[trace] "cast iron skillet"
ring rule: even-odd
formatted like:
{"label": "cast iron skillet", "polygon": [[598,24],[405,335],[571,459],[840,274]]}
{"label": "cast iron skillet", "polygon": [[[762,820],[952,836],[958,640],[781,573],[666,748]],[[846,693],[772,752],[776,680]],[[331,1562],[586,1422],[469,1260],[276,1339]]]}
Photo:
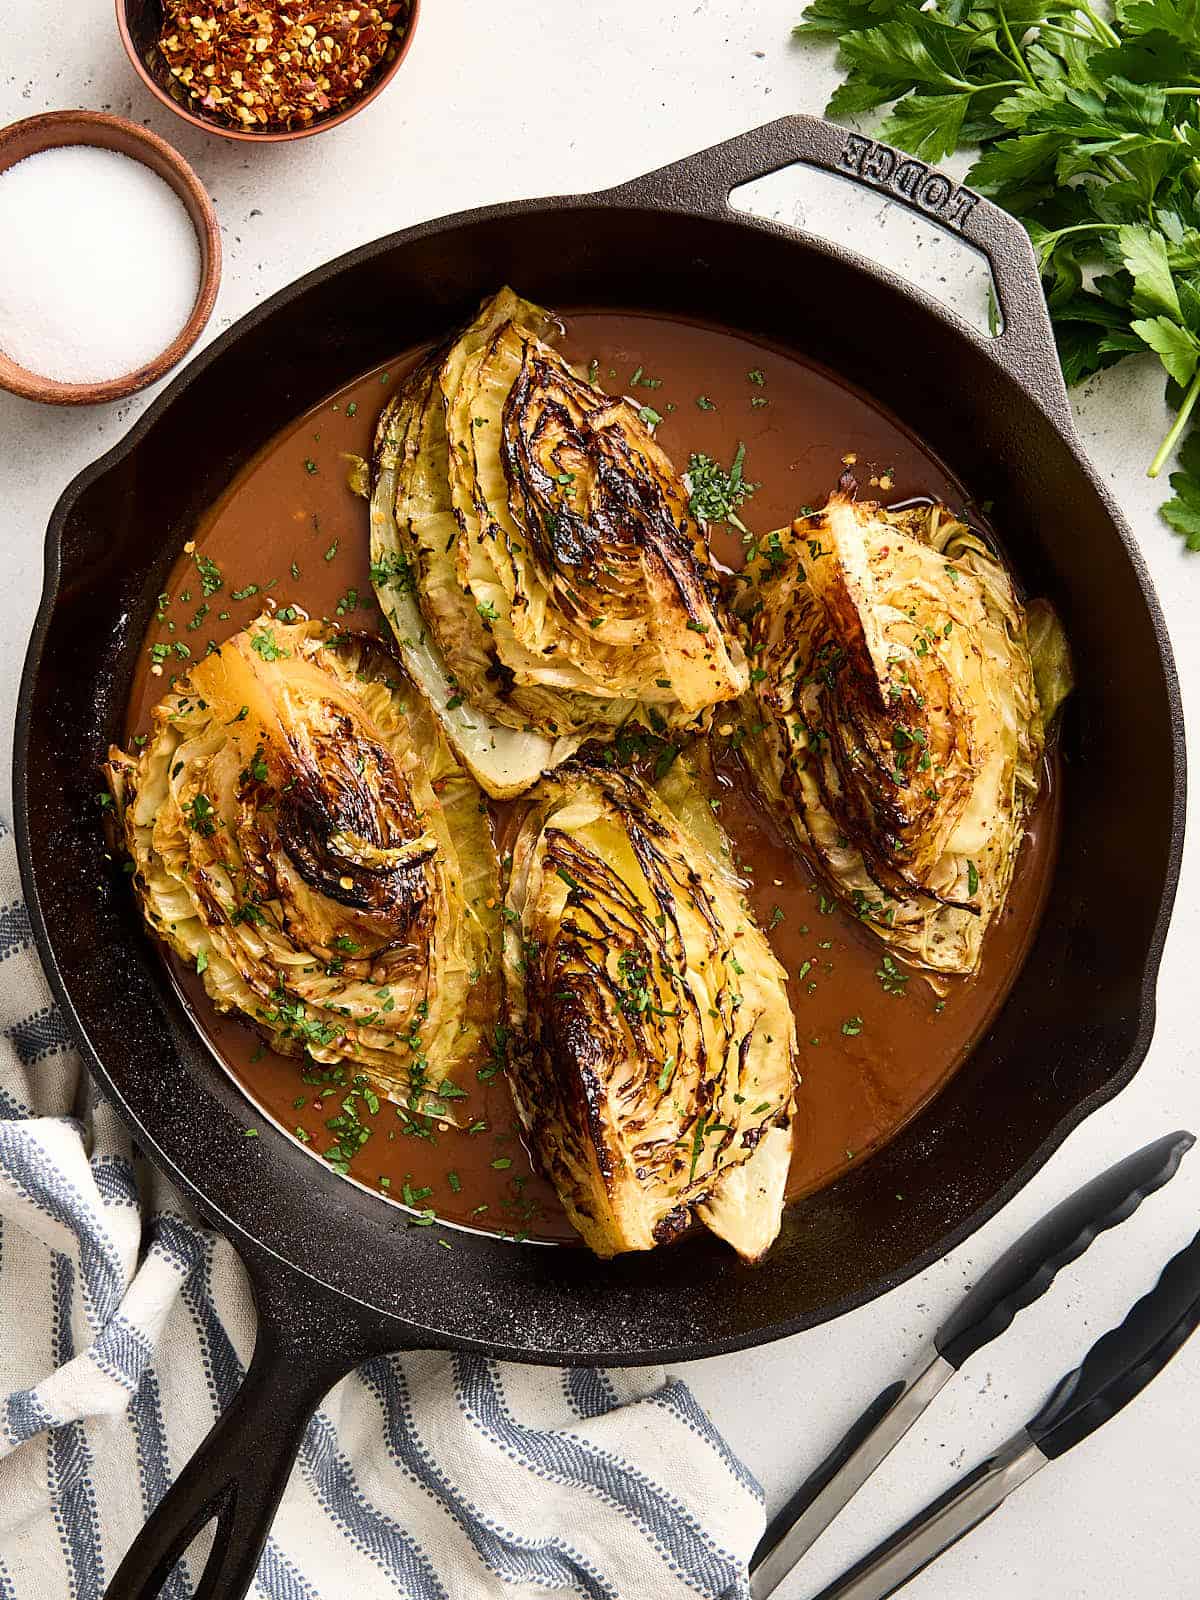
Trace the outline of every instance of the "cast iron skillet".
{"label": "cast iron skillet", "polygon": [[[1082,455],[1072,429],[1030,245],[1018,223],[915,161],[814,119],[794,116],[604,194],[505,205],[419,226],[354,251],[275,296],[208,348],[147,412],[125,441],[71,484],[50,520],[46,585],[21,688],[15,760],[16,826],[26,893],[49,978],[92,1070],[149,1154],[239,1248],[255,1287],[260,1331],[245,1386],[138,1538],[108,1593],[123,1600],[154,1594],[191,1535],[216,1515],[220,1532],[199,1593],[237,1600],[246,1590],[310,1413],[331,1384],[370,1354],[408,1347],[455,1348],[538,1362],[649,1362],[735,1350],[811,1327],[890,1289],[957,1244],[1006,1202],[1078,1122],[1129,1082],[1151,1040],[1154,982],[1179,866],[1184,797],[1182,716],[1168,638],[1129,533]],[[702,1239],[646,1257],[601,1264],[583,1251],[537,1248],[449,1231],[408,1228],[396,1207],[343,1181],[265,1123],[256,1141],[242,1135],[253,1108],[197,1037],[141,927],[131,894],[107,861],[93,797],[104,749],[120,731],[138,643],[180,544],[239,467],[287,421],[395,351],[443,334],[503,282],[555,307],[608,306],[684,314],[764,337],[832,367],[902,417],[993,510],[1025,581],[1058,605],[1073,643],[1080,682],[1067,719],[1064,837],[1045,920],[1008,1002],[971,1059],[927,1109],[874,1158],[788,1212],[779,1244],[754,1271]],[[992,265],[1005,331],[990,341],[882,269],[823,242],[733,213],[730,190],[800,160],[886,191],[983,250]]]}

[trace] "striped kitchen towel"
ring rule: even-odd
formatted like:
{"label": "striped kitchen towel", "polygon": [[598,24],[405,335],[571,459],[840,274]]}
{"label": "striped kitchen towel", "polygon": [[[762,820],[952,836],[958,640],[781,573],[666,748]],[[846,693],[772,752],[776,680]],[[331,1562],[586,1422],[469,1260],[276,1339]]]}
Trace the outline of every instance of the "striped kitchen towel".
{"label": "striped kitchen towel", "polygon": [[[34,949],[10,835],[0,823],[0,1600],[98,1600],[140,1524],[238,1387],[253,1341],[253,1311],[243,1271],[232,1250],[134,1150],[122,1125],[91,1084],[52,1001]],[[733,1600],[749,1596],[745,1564],[764,1526],[762,1494],[682,1383],[660,1371],[557,1371],[427,1352],[374,1359],[337,1387],[313,1420],[257,1575],[254,1593],[276,1600],[475,1600],[578,1595],[593,1600]],[[163,1591],[170,1600],[193,1595],[208,1547],[205,1533]]]}

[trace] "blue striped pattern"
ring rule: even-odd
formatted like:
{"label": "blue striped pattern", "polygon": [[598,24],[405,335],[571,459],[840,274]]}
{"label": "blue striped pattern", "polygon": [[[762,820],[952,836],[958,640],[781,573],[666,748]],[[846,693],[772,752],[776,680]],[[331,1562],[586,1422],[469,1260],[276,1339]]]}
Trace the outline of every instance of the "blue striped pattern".
{"label": "blue striped pattern", "polygon": [[76,1237],[85,1287],[96,1314],[101,1320],[114,1312],[124,1290],[123,1265],[98,1211],[50,1160],[42,1147],[24,1137],[23,1131],[0,1121],[0,1171],[22,1194]]}
{"label": "blue striped pattern", "polygon": [[0,907],[0,963],[12,956],[33,947],[33,934],[27,910],[23,902],[18,900]]}
{"label": "blue striped pattern", "polygon": [[534,1431],[515,1422],[504,1406],[492,1363],[476,1357],[461,1356],[456,1362],[460,1402],[464,1415],[485,1435],[547,1482],[586,1488],[599,1500],[634,1521],[677,1577],[685,1578],[710,1600],[729,1594],[739,1575],[731,1555],[715,1546],[703,1528],[687,1512],[681,1501],[638,1469],[599,1448],[566,1434]]}
{"label": "blue striped pattern", "polygon": [[14,1447],[53,1426],[55,1419],[35,1390],[26,1389],[12,1392],[5,1399],[5,1436],[8,1443]]}
{"label": "blue striped pattern", "polygon": [[[143,1371],[130,1411],[130,1421],[136,1443],[142,1510],[147,1517],[160,1502],[171,1482],[166,1431],[158,1380],[154,1370]],[[186,1556],[174,1568],[162,1592],[166,1600],[189,1600],[193,1592]]]}
{"label": "blue striped pattern", "polygon": [[36,1064],[69,1048],[70,1040],[64,1021],[56,1008],[46,1007],[3,1031],[3,1035],[12,1045],[19,1061],[25,1066]]}
{"label": "blue striped pattern", "polygon": [[616,1403],[616,1395],[611,1380],[601,1370],[589,1368],[564,1368],[563,1379],[568,1399],[574,1411],[582,1418],[588,1419],[600,1416],[611,1410]]}
{"label": "blue striped pattern", "polygon": [[379,1402],[387,1452],[425,1492],[439,1500],[465,1534],[479,1558],[493,1574],[510,1583],[534,1582],[551,1590],[572,1589],[595,1600],[619,1600],[614,1590],[572,1545],[566,1533],[542,1540],[533,1540],[502,1525],[486,1508],[472,1502],[438,1465],[419,1439],[402,1363],[396,1357],[373,1359],[359,1374]]}
{"label": "blue striped pattern", "polygon": [[[101,1600],[121,1553],[169,1489],[177,1471],[238,1391],[254,1326],[243,1280],[230,1251],[158,1177],[149,1182],[113,1112],[86,1079],[36,961],[6,829],[0,820],[0,1371],[18,1375],[10,1391],[0,1386],[0,1600]],[[748,1600],[746,1560],[762,1527],[761,1492],[682,1384],[651,1377],[646,1398],[623,1406],[620,1387],[602,1370],[523,1373],[476,1357],[415,1354],[374,1359],[338,1388],[309,1426],[255,1581],[260,1600],[729,1600]],[[177,1566],[163,1591],[168,1600],[194,1600],[212,1537],[210,1530]],[[21,1507],[18,1538],[7,1535],[10,1506]]]}
{"label": "blue striped pattern", "polygon": [[27,1119],[32,1115],[32,1111],[25,1102],[10,1090],[0,1085],[0,1118],[9,1121],[15,1121]]}
{"label": "blue striped pattern", "polygon": [[645,1402],[661,1408],[685,1423],[694,1438],[716,1451],[733,1477],[761,1504],[765,1504],[765,1495],[762,1485],[727,1445],[686,1385],[682,1381],[674,1380],[667,1383]]}
{"label": "blue striped pattern", "polygon": [[[87,1431],[82,1421],[73,1421],[52,1430],[48,1454],[48,1485],[64,1555],[73,1600],[100,1600],[103,1587],[99,1529],[93,1483],[93,1464]],[[68,1363],[75,1355],[75,1343],[72,1325],[75,1275],[71,1261],[63,1254],[54,1255],[52,1289],[55,1314],[53,1353],[58,1366]]]}
{"label": "blue striped pattern", "polygon": [[98,1192],[106,1205],[126,1205],[137,1208],[140,1203],[134,1170],[131,1163],[121,1158],[93,1159],[92,1170]]}

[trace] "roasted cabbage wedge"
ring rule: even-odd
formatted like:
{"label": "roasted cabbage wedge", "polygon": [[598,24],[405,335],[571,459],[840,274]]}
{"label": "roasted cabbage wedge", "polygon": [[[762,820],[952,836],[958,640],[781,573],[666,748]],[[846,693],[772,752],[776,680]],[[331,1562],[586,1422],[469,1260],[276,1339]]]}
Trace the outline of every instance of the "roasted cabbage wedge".
{"label": "roasted cabbage wedge", "polygon": [[651,1248],[685,1231],[696,1217],[749,1261],[761,1257],[778,1233],[791,1152],[796,1045],[784,973],[749,912],[723,836],[691,770],[680,760],[655,791],[633,775],[575,761],[542,782],[528,800],[516,839],[506,907],[505,968],[512,1039],[509,1072],[514,1101],[531,1146],[583,1240],[600,1256]]}
{"label": "roasted cabbage wedge", "polygon": [[506,289],[485,303],[473,324],[414,370],[382,413],[376,433],[371,521],[373,582],[410,671],[428,695],[454,747],[485,788],[496,798],[518,794],[592,738],[608,738],[631,717],[662,730],[688,727],[711,705],[736,698],[748,682],[744,656],[720,603],[703,530],[690,513],[687,491],[634,404],[605,395],[573,370],[551,345],[560,330],[550,314]]}
{"label": "roasted cabbage wedge", "polygon": [[[1047,604],[1037,603],[1038,679],[1026,617],[1008,572],[986,543],[940,504],[892,512],[854,499],[847,483],[822,510],[761,541],[740,607],[755,671],[753,689],[744,702],[745,752],[762,788],[791,828],[799,848],[842,900],[898,955],[935,975],[969,975],[977,970],[987,927],[1004,905],[1026,824],[1041,784],[1046,723],[1070,686],[1069,655],[1061,627]],[[1042,708],[1038,685],[1054,698]]]}
{"label": "roasted cabbage wedge", "polygon": [[153,733],[138,758],[112,749],[107,772],[135,872],[133,882],[148,924],[183,961],[196,968],[216,1008],[245,1017],[278,1052],[353,1066],[399,1104],[453,1120],[457,1081],[485,1059],[500,1006],[499,867],[482,796],[449,750],[436,721],[388,648],[373,639],[334,633],[318,622],[284,626],[266,615],[194,666],[153,712]]}

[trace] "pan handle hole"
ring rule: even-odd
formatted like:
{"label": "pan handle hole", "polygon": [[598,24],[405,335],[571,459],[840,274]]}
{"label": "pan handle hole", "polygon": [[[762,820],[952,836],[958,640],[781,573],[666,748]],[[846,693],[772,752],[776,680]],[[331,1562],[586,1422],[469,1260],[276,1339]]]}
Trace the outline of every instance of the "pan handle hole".
{"label": "pan handle hole", "polygon": [[219,1534],[220,1515],[219,1511],[198,1531],[178,1557],[158,1592],[160,1596],[169,1596],[173,1594],[195,1594],[199,1592],[199,1585]]}
{"label": "pan handle hole", "polygon": [[985,335],[996,337],[1004,330],[991,270],[984,254],[958,236],[879,191],[816,168],[798,163],[735,188],[728,198],[733,209],[758,218],[776,222],[848,249],[872,264],[884,264],[899,277],[917,287]]}

